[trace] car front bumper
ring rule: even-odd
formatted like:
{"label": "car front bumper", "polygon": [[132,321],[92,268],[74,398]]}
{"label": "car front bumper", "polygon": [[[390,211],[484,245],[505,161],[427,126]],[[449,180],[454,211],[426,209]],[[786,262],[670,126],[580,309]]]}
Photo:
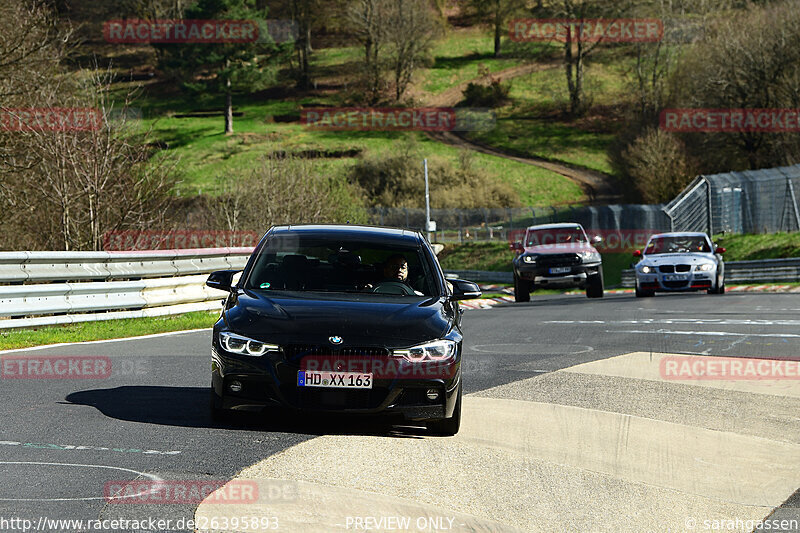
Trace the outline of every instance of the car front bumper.
{"label": "car front bumper", "polygon": [[659,292],[675,292],[705,290],[715,288],[716,280],[716,273],[713,271],[688,273],[677,278],[675,274],[666,274],[656,273],[644,274],[637,271],[636,276],[636,283],[639,290]]}
{"label": "car front bumper", "polygon": [[[566,265],[562,266],[556,265],[541,266],[534,264],[523,263],[515,264],[515,272],[518,278],[529,281],[533,281],[535,285],[544,286],[559,286],[584,287],[589,276],[599,275],[601,267],[601,262],[591,263],[584,263],[577,265]],[[565,272],[553,272],[553,269],[569,269]]]}
{"label": "car front bumper", "polygon": [[[450,362],[435,364],[423,369],[412,366],[427,364],[403,361],[394,371],[374,377],[372,389],[298,387],[299,363],[287,361],[280,351],[260,357],[236,356],[214,346],[212,350],[212,386],[222,408],[244,411],[260,411],[265,408],[276,407],[312,412],[333,412],[351,414],[393,414],[410,421],[437,420],[452,416],[461,379],[460,354]],[[428,389],[436,389],[440,394],[436,400],[427,399]],[[235,380],[242,388],[235,392],[230,389]]]}

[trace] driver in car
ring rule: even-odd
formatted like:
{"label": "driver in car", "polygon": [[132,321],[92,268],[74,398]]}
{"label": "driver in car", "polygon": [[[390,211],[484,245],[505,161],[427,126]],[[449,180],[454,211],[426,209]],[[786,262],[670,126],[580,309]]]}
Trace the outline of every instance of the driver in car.
{"label": "driver in car", "polygon": [[[382,282],[390,281],[403,283],[408,285],[408,262],[402,254],[394,254],[385,260],[381,271],[382,273],[383,279],[374,285],[372,284],[367,284],[366,287],[369,291]],[[414,293],[418,295],[422,295],[424,294],[414,289]]]}

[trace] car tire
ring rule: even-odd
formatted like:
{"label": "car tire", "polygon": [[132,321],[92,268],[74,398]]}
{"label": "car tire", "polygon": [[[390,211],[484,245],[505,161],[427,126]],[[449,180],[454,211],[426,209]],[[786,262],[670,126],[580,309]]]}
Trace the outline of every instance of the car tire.
{"label": "car tire", "polygon": [[444,436],[452,436],[458,433],[460,428],[461,416],[462,392],[463,384],[459,384],[459,389],[457,394],[457,398],[452,417],[444,419],[426,423],[427,429],[437,435]]}
{"label": "car tire", "polygon": [[217,395],[212,386],[210,390],[210,401],[209,410],[211,417],[212,421],[218,422],[222,421],[225,417],[225,411],[222,407],[222,399]]}
{"label": "car tire", "polygon": [[635,295],[637,298],[640,297],[653,297],[655,293],[652,291],[648,291],[640,290],[637,286],[635,289]]}
{"label": "car tire", "polygon": [[514,277],[514,288],[515,302],[530,302],[531,283],[527,280],[519,279],[515,272]]}
{"label": "car tire", "polygon": [[709,289],[707,292],[710,294],[713,294],[720,295],[725,293],[725,285],[724,278],[720,279],[718,276],[717,280],[717,284],[716,288]]}
{"label": "car tire", "polygon": [[589,298],[602,298],[604,295],[604,285],[602,275],[602,270],[597,275],[591,276],[587,279],[586,292],[586,296]]}

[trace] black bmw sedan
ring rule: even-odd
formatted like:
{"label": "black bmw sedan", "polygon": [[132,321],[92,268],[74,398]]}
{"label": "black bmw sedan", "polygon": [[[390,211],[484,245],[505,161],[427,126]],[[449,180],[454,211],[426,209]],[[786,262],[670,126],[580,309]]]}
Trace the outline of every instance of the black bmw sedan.
{"label": "black bmw sedan", "polygon": [[272,227],[261,240],[235,284],[235,270],[212,272],[206,284],[229,292],[220,318],[213,328],[211,411],[217,419],[227,410],[260,410],[270,405],[301,410],[396,414],[408,421],[424,422],[435,434],[456,434],[460,424],[462,387],[461,372],[462,341],[460,300],[480,297],[478,285],[464,280],[446,280],[432,248],[419,232],[399,229],[346,225],[295,225]]}

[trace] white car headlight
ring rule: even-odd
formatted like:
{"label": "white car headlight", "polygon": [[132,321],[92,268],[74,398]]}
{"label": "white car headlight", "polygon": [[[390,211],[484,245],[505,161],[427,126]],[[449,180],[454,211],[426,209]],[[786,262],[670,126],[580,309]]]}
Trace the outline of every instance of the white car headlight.
{"label": "white car headlight", "polygon": [[649,266],[645,265],[644,265],[640,267],[640,271],[643,273],[647,274],[652,272],[653,270],[653,268]]}
{"label": "white car headlight", "polygon": [[456,342],[448,340],[438,340],[404,349],[393,350],[392,355],[398,357],[402,357],[411,362],[419,362],[429,360],[443,360],[454,357],[457,347]]}
{"label": "white car headlight", "polygon": [[523,261],[526,263],[535,263],[537,258],[537,256],[533,255],[526,255],[523,257]]}
{"label": "white car headlight", "polygon": [[600,261],[601,257],[598,252],[588,251],[582,251],[577,253],[583,262],[593,262]]}
{"label": "white car headlight", "polygon": [[711,271],[714,267],[714,265],[710,263],[706,263],[698,266],[697,269],[699,271]]}
{"label": "white car headlight", "polygon": [[269,344],[232,333],[222,331],[219,335],[220,343],[225,350],[232,353],[242,354],[250,356],[261,356],[270,351],[277,351],[280,349],[278,345]]}

